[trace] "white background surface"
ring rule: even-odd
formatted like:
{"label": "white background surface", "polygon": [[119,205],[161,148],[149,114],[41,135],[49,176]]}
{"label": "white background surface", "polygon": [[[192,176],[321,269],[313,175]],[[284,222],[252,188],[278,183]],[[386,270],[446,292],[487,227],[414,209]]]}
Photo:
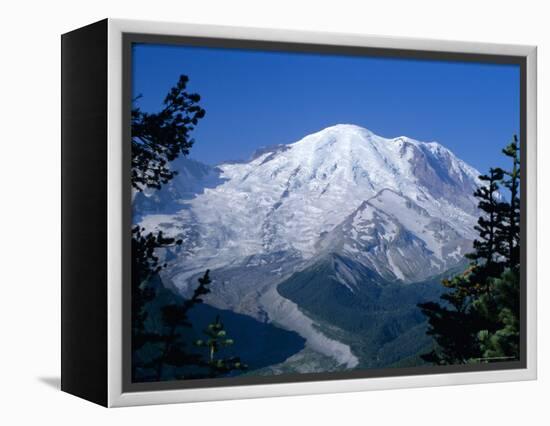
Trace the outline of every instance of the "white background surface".
{"label": "white background surface", "polygon": [[[29,424],[128,425],[154,424],[251,425],[397,424],[418,425],[548,424],[550,384],[547,359],[549,340],[546,326],[550,321],[545,275],[548,256],[548,226],[542,218],[549,214],[548,201],[541,188],[549,188],[548,109],[548,85],[550,32],[544,0],[447,2],[439,0],[365,1],[232,0],[78,1],[20,1],[1,2],[0,111],[2,131],[0,142],[0,268],[0,423],[7,425]],[[107,410],[58,391],[60,346],[60,56],[60,34],[105,17],[141,19],[359,33],[539,45],[539,380],[535,382],[386,391],[361,393],[117,409]]]}

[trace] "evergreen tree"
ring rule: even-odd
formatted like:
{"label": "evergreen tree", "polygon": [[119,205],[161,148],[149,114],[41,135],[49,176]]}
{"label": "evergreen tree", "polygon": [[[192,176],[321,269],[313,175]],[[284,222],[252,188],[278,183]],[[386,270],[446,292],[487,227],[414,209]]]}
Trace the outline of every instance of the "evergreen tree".
{"label": "evergreen tree", "polygon": [[427,302],[419,305],[423,314],[427,316],[429,328],[427,334],[433,336],[437,343],[436,347],[430,352],[420,357],[427,362],[438,365],[462,363],[466,363],[469,359],[479,357],[480,353],[476,343],[476,322],[470,310],[472,297],[477,290],[472,285],[470,280],[471,268],[464,273],[449,280],[443,280],[442,283],[449,291],[441,296],[442,301],[446,302],[443,306],[434,302]]}
{"label": "evergreen tree", "polygon": [[[480,177],[486,184],[475,191],[474,195],[480,200],[478,206],[482,213],[475,228],[479,236],[473,243],[474,251],[466,256],[472,261],[466,272],[442,283],[449,291],[442,295],[443,305],[432,301],[418,305],[428,320],[428,334],[434,337],[435,347],[431,352],[421,356],[425,361],[436,364],[450,364],[519,359],[519,187],[520,183],[519,164],[519,148],[516,136],[511,143],[503,150],[504,154],[512,159],[512,167],[509,172],[498,168],[491,168],[489,174]],[[499,194],[499,184],[510,191],[509,202]]]}
{"label": "evergreen tree", "polygon": [[[507,269],[497,278],[490,279],[491,295],[495,302],[489,303],[487,294],[483,295],[473,303],[477,312],[488,317],[497,326],[494,330],[484,329],[478,332],[478,338],[480,345],[482,359],[498,361],[507,361],[519,359],[520,301],[519,276],[517,270]],[[487,309],[487,305],[492,306],[494,303],[499,309]]]}
{"label": "evergreen tree", "polygon": [[513,161],[511,169],[502,171],[503,176],[502,185],[509,190],[509,202],[504,204],[502,216],[497,229],[497,237],[503,242],[499,248],[499,257],[503,268],[502,272],[488,279],[489,287],[487,294],[482,294],[474,303],[473,309],[480,315],[488,319],[491,325],[480,330],[477,337],[480,344],[483,359],[500,360],[515,360],[519,359],[520,293],[520,280],[519,275],[520,265],[520,174],[519,141],[515,134],[512,141],[502,152]]}
{"label": "evergreen tree", "polygon": [[511,143],[503,149],[503,153],[512,160],[512,165],[511,170],[502,172],[504,176],[503,185],[509,190],[510,200],[505,206],[504,219],[500,223],[497,232],[505,243],[500,249],[499,253],[507,259],[507,267],[512,268],[519,264],[520,250],[519,252],[520,242],[520,200],[519,196],[520,192],[520,150],[518,138],[515,134]]}
{"label": "evergreen tree", "polygon": [[[155,289],[150,284],[167,264],[160,264],[158,250],[180,245],[183,241],[165,237],[162,232],[143,234],[144,229],[137,226],[132,229],[132,381],[163,380],[165,366],[179,367],[193,365],[210,367],[210,376],[215,376],[213,366],[203,360],[200,355],[187,352],[181,329],[191,327],[188,317],[188,310],[202,302],[201,297],[209,292],[208,285],[211,283],[208,270],[201,279],[191,298],[181,303],[171,303],[161,307],[161,329],[153,331],[147,325],[148,316],[147,305],[155,299]],[[200,119],[205,116],[205,110],[199,107],[200,95],[187,92],[188,77],[183,74],[165,98],[163,109],[158,113],[145,113],[135,106],[132,110],[132,161],[131,176],[132,186],[135,191],[141,192],[148,188],[159,189],[178,173],[170,168],[168,164],[180,155],[187,155],[194,142],[190,134]],[[238,361],[232,363],[228,360],[217,370],[217,374],[241,368],[242,364]],[[139,355],[148,344],[148,355]],[[146,371],[155,371],[152,375]]]}
{"label": "evergreen tree", "polygon": [[[142,192],[146,187],[158,189],[175,176],[176,172],[169,169],[169,163],[181,154],[187,154],[194,141],[189,136],[200,118],[204,117],[205,111],[198,105],[200,95],[187,93],[188,76],[182,75],[175,86],[170,90],[165,99],[163,109],[158,113],[144,113],[136,106],[132,107],[131,128],[132,158],[131,171],[131,183],[134,191]],[[156,250],[181,244],[181,241],[164,237],[162,232],[143,234],[144,229],[137,226],[132,229],[132,380],[137,380],[138,371],[144,366],[136,355],[145,344],[158,342],[162,337],[156,333],[146,330],[145,324],[148,314],[145,308],[146,304],[155,298],[155,290],[147,284],[166,265],[160,265]]]}
{"label": "evergreen tree", "polygon": [[210,369],[210,376],[215,377],[221,374],[222,375],[234,370],[243,370],[247,368],[246,364],[243,364],[239,357],[216,358],[216,354],[223,348],[231,345],[235,342],[227,336],[224,326],[219,315],[217,315],[215,321],[208,325],[207,329],[204,330],[204,334],[207,336],[207,340],[197,340],[194,344],[198,347],[206,347],[208,350],[208,360],[207,364]]}
{"label": "evergreen tree", "polygon": [[480,176],[480,180],[486,182],[486,185],[478,188],[473,194],[479,199],[478,208],[484,213],[479,217],[477,225],[473,228],[478,232],[479,239],[474,240],[473,245],[474,251],[466,255],[468,259],[472,260],[477,267],[475,272],[480,273],[482,272],[483,280],[488,276],[494,276],[500,266],[497,258],[499,253],[503,250],[504,244],[502,236],[498,231],[506,210],[506,203],[500,201],[497,197],[499,189],[499,183],[503,177],[503,171],[498,168],[491,168],[489,174]]}
{"label": "evergreen tree", "polygon": [[195,289],[191,298],[179,304],[172,303],[162,307],[162,319],[164,331],[159,337],[161,344],[160,354],[149,363],[156,368],[156,380],[162,380],[164,367],[168,365],[175,367],[181,367],[187,365],[200,365],[201,361],[201,357],[196,354],[192,354],[185,351],[186,344],[181,333],[183,327],[191,328],[192,326],[188,319],[188,312],[194,306],[203,302],[201,296],[208,294],[210,291],[208,287],[211,282],[209,275],[208,269],[203,276],[198,279],[199,284]]}
{"label": "evergreen tree", "polygon": [[[132,272],[131,276],[132,290],[132,354],[134,355],[148,342],[158,341],[160,337],[155,333],[146,330],[145,324],[148,314],[144,308],[145,304],[153,300],[155,293],[153,289],[148,285],[149,280],[158,273],[166,265],[160,265],[158,256],[154,253],[157,249],[170,247],[181,244],[181,240],[176,240],[173,238],[166,238],[161,231],[156,234],[150,233],[144,236],[142,233],[144,229],[138,226],[133,228],[132,232],[133,236],[132,241]],[[132,367],[132,375],[133,379],[137,378],[138,367],[143,367],[135,356],[133,356]]]}
{"label": "evergreen tree", "polygon": [[[136,105],[132,108],[131,131],[132,154],[131,175],[131,182],[133,189],[141,193],[146,187],[158,189],[176,175],[168,169],[168,164],[180,154],[187,154],[193,143],[190,133],[200,118],[204,117],[205,112],[198,104],[200,96],[196,94],[189,94],[186,89],[189,78],[181,74],[177,83],[169,92],[164,101],[164,108],[158,113],[144,113]],[[176,241],[164,238],[163,233],[142,235],[144,229],[136,226],[132,230],[132,348],[134,352],[142,347],[146,341],[154,340],[155,336],[144,332],[144,325],[147,315],[144,309],[146,303],[154,299],[154,290],[145,283],[161,270],[155,250],[173,245]]]}
{"label": "evergreen tree", "polygon": [[198,103],[201,97],[195,93],[189,93],[187,89],[188,77],[182,74],[177,83],[166,96],[163,109],[157,113],[148,113],[141,111],[139,107],[133,107],[131,114],[132,165],[131,170],[132,185],[135,190],[141,191],[148,187],[158,189],[174,177],[177,173],[169,168],[169,162],[174,160],[180,155],[187,155],[194,142],[190,134],[200,119],[205,116],[205,111]]}

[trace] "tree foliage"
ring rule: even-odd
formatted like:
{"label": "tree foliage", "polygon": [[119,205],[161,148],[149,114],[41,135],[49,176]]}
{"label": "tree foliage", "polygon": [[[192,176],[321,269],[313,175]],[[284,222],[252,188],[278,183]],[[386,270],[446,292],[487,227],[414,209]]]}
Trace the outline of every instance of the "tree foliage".
{"label": "tree foliage", "polygon": [[512,162],[512,166],[510,170],[506,171],[502,171],[504,178],[502,181],[504,187],[508,189],[510,197],[510,202],[505,204],[504,220],[499,225],[499,233],[506,242],[502,247],[499,253],[503,256],[508,259],[508,267],[512,268],[519,263],[520,259],[520,197],[520,159],[519,154],[520,150],[519,141],[515,134],[512,142],[502,151]]}
{"label": "tree foliage", "polygon": [[480,187],[474,192],[474,196],[479,199],[478,208],[484,212],[484,215],[480,216],[477,223],[474,228],[478,233],[479,237],[473,243],[474,252],[467,255],[467,258],[476,261],[482,261],[487,268],[493,268],[496,262],[496,256],[502,251],[502,247],[504,243],[498,234],[498,229],[506,203],[500,202],[497,196],[499,189],[499,183],[503,177],[503,171],[498,168],[491,168],[489,174],[479,176],[480,181],[486,182],[486,185]]}
{"label": "tree foliage", "polygon": [[445,364],[464,363],[468,360],[478,355],[474,337],[476,332],[475,321],[469,309],[469,301],[477,290],[471,283],[470,279],[471,269],[449,280],[443,280],[442,284],[449,290],[441,296],[444,304],[429,302],[419,305],[422,311],[428,318],[429,329],[428,334],[434,337],[438,344],[438,349],[422,356],[425,361],[436,364]]}
{"label": "tree foliage", "polygon": [[[519,278],[517,268],[507,269],[497,278],[492,278],[490,281],[491,292],[482,296],[474,302],[474,309],[489,318],[491,322],[498,325],[492,330],[487,329],[481,330],[478,334],[482,359],[503,360],[509,360],[512,358],[516,358],[519,353],[520,319],[519,309],[520,305],[519,296],[520,292],[519,285]],[[487,309],[494,306],[498,309]],[[489,296],[493,299],[489,301]]]}
{"label": "tree foliage", "polygon": [[188,76],[182,75],[175,86],[171,89],[165,98],[163,109],[157,113],[151,113],[143,112],[139,107],[135,106],[131,110],[132,142],[132,167],[131,171],[132,185],[135,190],[141,191],[147,188],[159,189],[176,175],[176,171],[170,169],[169,163],[174,160],[180,155],[187,155],[194,142],[190,135],[200,119],[205,116],[205,111],[199,104],[200,98],[199,94],[187,92]]}
{"label": "tree foliage", "polygon": [[244,370],[247,368],[247,364],[242,363],[239,357],[216,358],[216,354],[223,348],[233,345],[234,341],[228,337],[222,321],[221,320],[219,315],[217,315],[214,322],[209,324],[207,328],[203,331],[206,337],[206,340],[200,339],[195,342],[196,347],[205,347],[208,351],[208,359],[207,364],[210,370],[210,376],[214,377],[220,374],[224,374],[234,370]]}
{"label": "tree foliage", "polygon": [[[479,176],[485,184],[474,192],[479,201],[478,206],[482,212],[475,229],[479,234],[473,245],[474,251],[466,256],[472,261],[466,272],[442,283],[449,291],[441,296],[442,303],[431,302],[420,304],[420,308],[428,320],[428,334],[434,338],[434,350],[422,356],[425,361],[436,364],[459,364],[480,362],[507,361],[519,359],[519,311],[520,193],[520,154],[518,137],[514,136],[512,142],[502,151],[512,162],[510,170],[491,168],[488,175]],[[508,190],[508,197],[503,197],[501,187]]]}
{"label": "tree foliage", "polygon": [[[202,302],[202,297],[210,291],[208,286],[211,282],[208,271],[200,278],[192,296],[182,303],[168,303],[161,307],[161,325],[156,327],[148,326],[149,313],[148,306],[155,301],[157,294],[153,281],[160,280],[159,274],[168,264],[160,262],[159,251],[171,249],[181,245],[182,241],[164,236],[162,232],[146,233],[144,228],[136,226],[132,229],[132,381],[162,380],[187,377],[174,375],[173,370],[187,366],[196,366],[208,369],[210,378],[221,375],[235,369],[241,369],[243,364],[238,361],[225,360],[219,365],[220,360],[216,360],[216,368],[211,360],[205,361],[200,354],[188,349],[182,330],[193,327],[188,318],[188,313],[191,308]],[[132,110],[132,130],[131,135],[132,149],[131,182],[134,190],[140,192],[148,188],[158,190],[175,176],[177,171],[170,169],[170,162],[182,155],[187,155],[194,142],[190,134],[200,119],[205,116],[205,110],[199,105],[200,95],[187,92],[188,77],[183,74],[166,96],[162,110],[157,113],[147,113],[134,106]],[[166,366],[172,367],[172,376],[166,377]]]}
{"label": "tree foliage", "polygon": [[[154,299],[155,295],[154,289],[148,285],[150,279],[160,272],[165,265],[159,263],[159,258],[156,253],[156,249],[170,247],[181,244],[181,240],[177,240],[165,237],[161,231],[156,234],[150,233],[143,235],[144,228],[137,226],[132,229],[132,272],[131,276],[132,290],[132,353],[134,354],[148,342],[154,341],[158,341],[158,335],[146,330],[145,323],[149,314],[144,308],[146,304]],[[139,365],[137,359],[133,359],[132,366],[132,378],[136,377]]]}
{"label": "tree foliage", "polygon": [[188,327],[193,327],[188,318],[188,313],[191,308],[196,305],[203,302],[202,297],[210,292],[208,287],[211,282],[208,269],[203,276],[198,279],[199,284],[194,290],[192,297],[179,304],[171,303],[166,305],[161,308],[162,316],[162,333],[159,334],[157,341],[161,342],[159,354],[150,361],[150,366],[155,368],[156,376],[156,380],[162,380],[164,368],[167,365],[175,367],[181,367],[187,365],[201,365],[202,361],[200,355],[186,351],[186,343],[182,333],[182,328]]}

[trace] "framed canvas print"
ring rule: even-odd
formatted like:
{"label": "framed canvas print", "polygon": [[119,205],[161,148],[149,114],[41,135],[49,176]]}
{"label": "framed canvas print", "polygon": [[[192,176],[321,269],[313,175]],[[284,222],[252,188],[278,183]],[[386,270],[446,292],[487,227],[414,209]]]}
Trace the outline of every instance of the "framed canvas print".
{"label": "framed canvas print", "polygon": [[113,406],[536,379],[536,51],[535,47],[113,20],[108,19],[65,34],[62,43],[62,389],[105,406]]}

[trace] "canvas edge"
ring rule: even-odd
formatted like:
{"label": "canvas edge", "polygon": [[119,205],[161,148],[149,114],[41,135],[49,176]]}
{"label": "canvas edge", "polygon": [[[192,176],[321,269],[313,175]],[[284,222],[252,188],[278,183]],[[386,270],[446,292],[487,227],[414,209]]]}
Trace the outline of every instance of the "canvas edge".
{"label": "canvas edge", "polygon": [[[536,163],[537,109],[536,89],[537,79],[537,52],[535,46],[466,42],[319,32],[189,24],[130,20],[109,19],[108,34],[108,203],[107,211],[108,253],[108,406],[112,407],[252,398],[393,389],[419,387],[532,380],[537,378],[536,277],[536,222],[537,170]],[[526,127],[528,144],[526,156],[529,167],[527,174],[528,185],[526,194],[529,207],[527,219],[528,250],[527,267],[527,368],[522,369],[413,376],[390,377],[244,386],[136,392],[123,392],[122,371],[123,352],[122,303],[122,204],[123,200],[122,161],[122,37],[122,33],[136,33],[206,37],[356,46],[464,53],[519,56],[527,58],[527,123]]]}

